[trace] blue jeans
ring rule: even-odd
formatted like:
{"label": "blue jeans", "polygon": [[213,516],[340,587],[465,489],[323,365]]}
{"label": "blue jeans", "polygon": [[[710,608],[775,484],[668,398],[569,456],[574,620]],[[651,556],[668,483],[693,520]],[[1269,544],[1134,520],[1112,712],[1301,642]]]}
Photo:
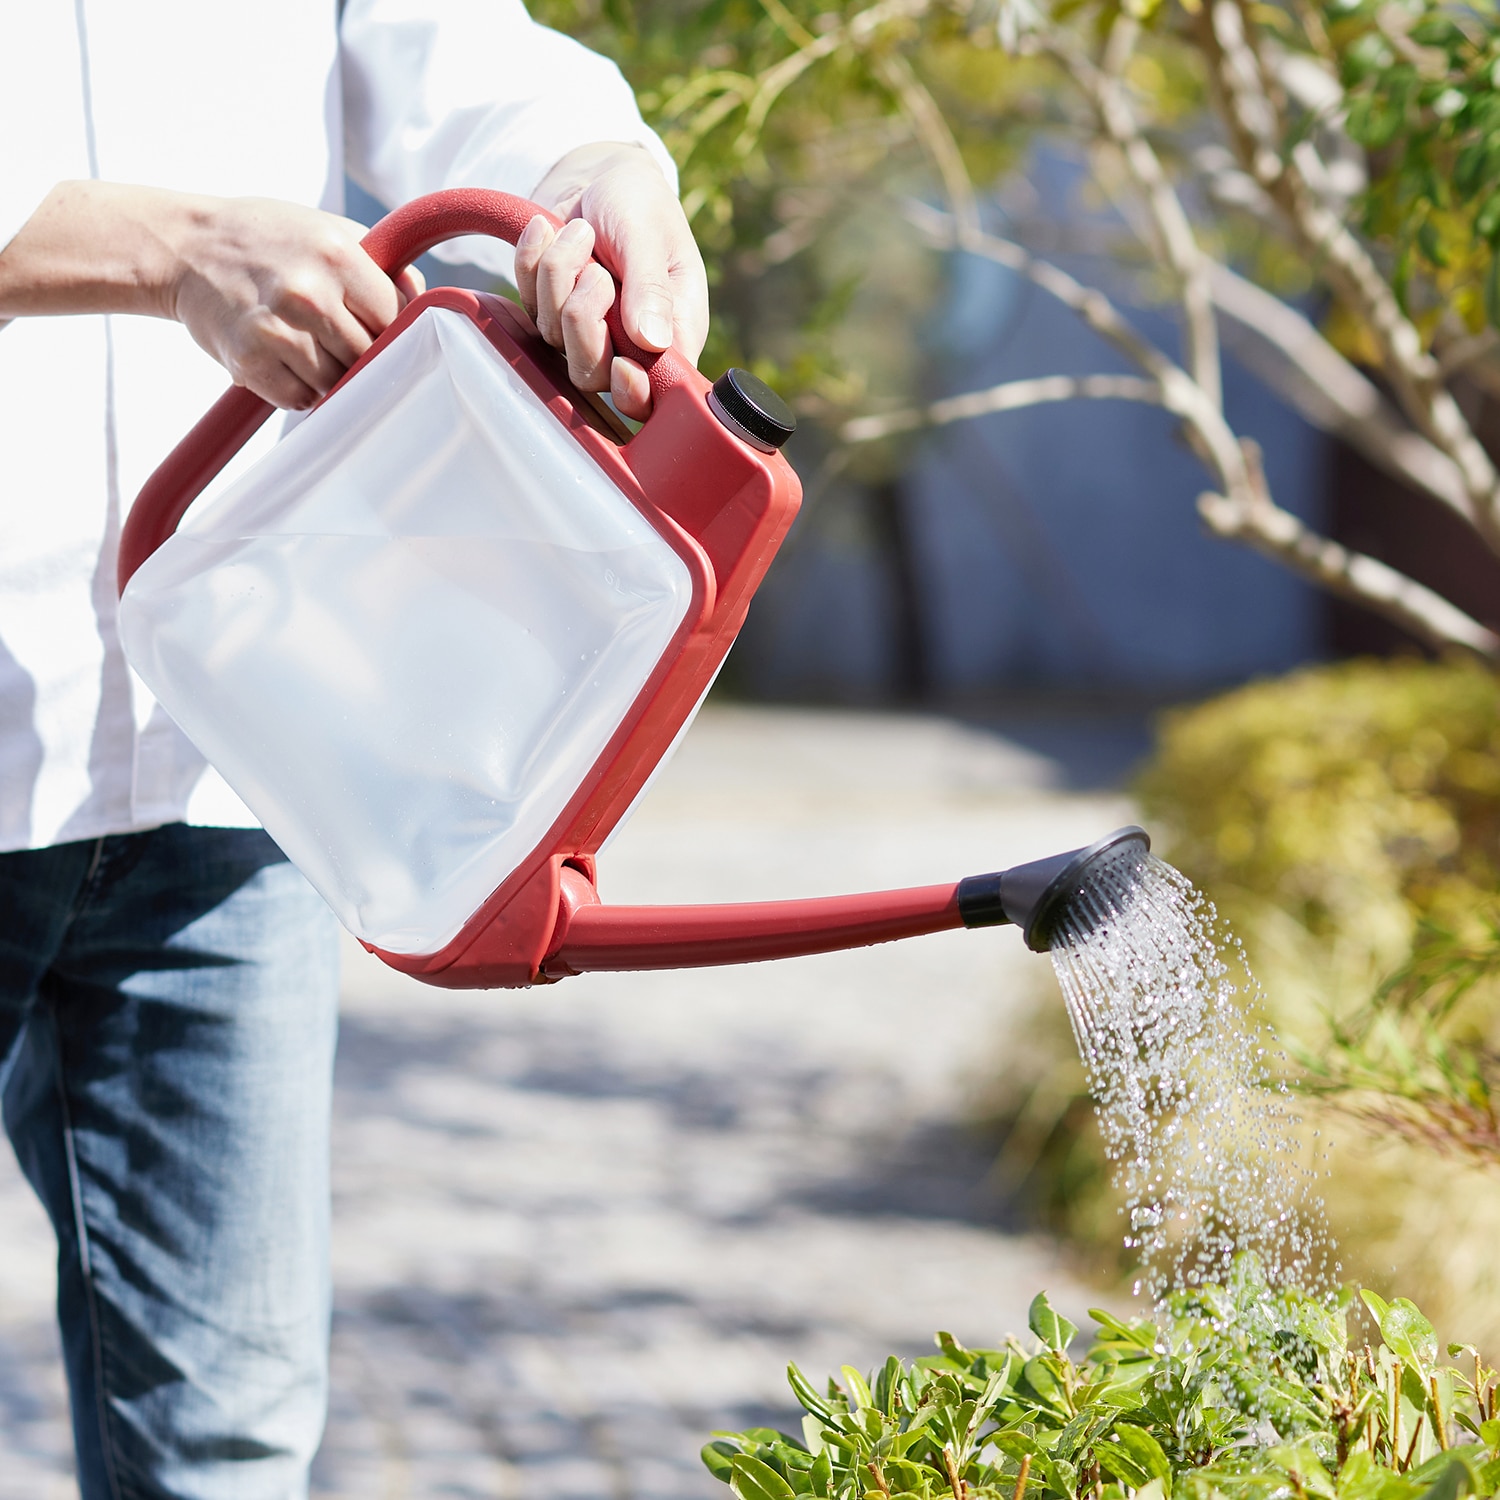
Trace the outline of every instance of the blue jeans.
{"label": "blue jeans", "polygon": [[58,1311],[83,1500],[291,1500],[303,1494],[325,1416],[328,1324],[328,1130],[337,997],[337,932],[329,911],[264,832],[178,826],[0,856],[0,1090],[7,1133],[58,1234]]}

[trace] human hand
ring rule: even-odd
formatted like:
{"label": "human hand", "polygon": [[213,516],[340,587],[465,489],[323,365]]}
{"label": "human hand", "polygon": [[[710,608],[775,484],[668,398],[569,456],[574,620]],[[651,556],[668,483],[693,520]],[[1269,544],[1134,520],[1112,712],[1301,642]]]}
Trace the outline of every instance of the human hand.
{"label": "human hand", "polygon": [[393,282],[359,245],[365,229],[351,220],[275,199],[200,199],[174,237],[176,269],[166,293],[168,308],[203,348],[227,368],[235,382],[280,408],[307,409],[323,396],[424,285],[419,271],[407,267]]}
{"label": "human hand", "polygon": [[517,245],[515,263],[518,292],[546,341],[567,354],[570,378],[580,390],[608,391],[623,415],[642,421],[651,410],[650,382],[638,362],[614,355],[604,317],[615,300],[615,278],[621,283],[621,316],[626,332],[642,350],[659,351],[674,345],[696,363],[708,331],[708,291],[702,259],[676,196],[651,154],[638,145],[602,143],[577,149],[555,165],[533,192],[533,199],[569,222],[556,232],[541,215],[531,221]]}

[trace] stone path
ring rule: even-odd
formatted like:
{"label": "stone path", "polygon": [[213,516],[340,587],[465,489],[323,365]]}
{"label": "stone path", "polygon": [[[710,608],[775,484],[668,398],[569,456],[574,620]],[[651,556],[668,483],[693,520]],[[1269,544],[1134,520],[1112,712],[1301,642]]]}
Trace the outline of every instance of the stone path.
{"label": "stone path", "polygon": [[[336,1295],[333,1410],[313,1489],[322,1498],[514,1497],[518,1500],[714,1500],[727,1494],[701,1470],[696,1453],[713,1428],[787,1419],[783,1368],[794,1358],[818,1379],[833,1366],[923,1351],[938,1326],[978,1341],[1023,1327],[1029,1298],[1045,1285],[1076,1315],[1086,1302],[1045,1243],[1017,1234],[988,1183],[985,1151],[962,1130],[969,1103],[1041,979],[1013,931],[945,934],[877,949],[739,969],[642,976],[588,976],[529,993],[450,994],[409,983],[350,948],[334,1143]],[[947,880],[1086,842],[1127,816],[1119,797],[1061,792],[1055,765],[994,736],[934,719],[730,708],[707,712],[601,868],[605,898],[625,901],[758,899]],[[51,1252],[45,1228],[5,1153],[0,1169],[0,1500],[70,1497],[65,1416],[49,1318]]]}

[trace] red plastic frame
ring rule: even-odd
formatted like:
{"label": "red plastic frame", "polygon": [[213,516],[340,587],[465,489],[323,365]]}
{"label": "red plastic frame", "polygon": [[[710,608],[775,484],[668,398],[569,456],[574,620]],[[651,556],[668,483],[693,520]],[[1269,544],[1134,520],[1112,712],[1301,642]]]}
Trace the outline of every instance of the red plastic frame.
{"label": "red plastic frame", "polygon": [[[781,454],[760,452],[732,434],[706,404],[710,383],[675,349],[657,355],[638,349],[623,332],[615,305],[608,318],[614,348],[645,366],[654,398],[651,418],[630,438],[569,384],[566,365],[513,306],[497,298],[441,287],[412,303],[344,378],[364,367],[430,306],[467,315],[685,561],[693,580],[693,602],[673,644],[546,838],[438,953],[413,956],[374,950],[387,964],[434,984],[452,987],[515,987],[591,970],[658,968],[740,962],[868,944],[961,925],[956,885],[800,901],[685,908],[611,908],[598,903],[593,860],[601,844],[630,806],[706,690],[743,622],[749,603],[800,505],[800,484]],[[119,553],[119,589],[173,531],[192,502],[272,413],[269,404],[236,387],[219,399],[151,477],[126,518]],[[509,194],[463,188],[418,199],[387,217],[365,237],[364,248],[391,275],[441,240],[478,232],[514,242],[541,208]]]}

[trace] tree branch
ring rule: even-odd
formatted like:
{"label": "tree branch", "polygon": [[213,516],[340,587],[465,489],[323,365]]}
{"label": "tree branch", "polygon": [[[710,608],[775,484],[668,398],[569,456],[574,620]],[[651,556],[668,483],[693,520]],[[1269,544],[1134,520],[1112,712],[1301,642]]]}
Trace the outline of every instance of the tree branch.
{"label": "tree branch", "polygon": [[961,245],[980,232],[980,221],[975,190],[957,142],[941,110],[904,56],[894,53],[875,59],[873,66],[876,76],[895,93],[919,140],[939,171],[957,226]]}
{"label": "tree branch", "polygon": [[1249,38],[1249,28],[1239,0],[1214,0],[1199,13],[1199,33],[1219,90],[1232,141],[1243,165],[1280,209],[1310,259],[1317,263],[1336,292],[1367,324],[1380,347],[1385,370],[1408,417],[1457,465],[1468,501],[1467,518],[1492,549],[1500,553],[1500,475],[1442,381],[1441,371],[1365,248],[1313,186],[1325,170],[1311,141],[1301,140],[1284,155],[1280,146],[1286,134]]}
{"label": "tree branch", "polygon": [[905,210],[907,219],[937,248],[962,248],[1007,267],[1040,287],[1075,312],[1086,324],[1138,366],[1161,380],[1172,372],[1183,373],[1177,365],[1135,330],[1102,292],[1081,283],[1059,267],[1037,257],[1016,243],[983,232],[962,245],[954,217],[917,200],[907,200]]}
{"label": "tree branch", "polygon": [[[1117,385],[1110,393],[1116,399],[1151,399],[1144,392],[1154,389],[1154,400],[1181,418],[1201,457],[1219,479],[1222,492],[1205,494],[1198,501],[1199,514],[1216,534],[1244,542],[1328,590],[1382,613],[1437,649],[1458,646],[1492,658],[1500,655],[1500,637],[1437,594],[1381,562],[1317,534],[1272,500],[1256,444],[1236,438],[1220,411],[1184,370],[1135,332],[1106,296],[1008,241],[982,234],[966,247],[1020,273],[1067,306],[1150,376],[1131,394]],[[949,421],[1024,404],[1042,388],[1054,399],[1067,399],[1062,382],[1077,382],[1106,377],[1042,377],[1030,382],[1015,382],[939,403]],[[856,419],[844,426],[846,440],[858,441],[930,424],[932,409]],[[908,203],[907,216],[932,242],[949,247],[957,241],[953,217],[922,204]]]}
{"label": "tree branch", "polygon": [[1333,347],[1299,311],[1222,264],[1211,263],[1210,276],[1214,302],[1221,315],[1239,330],[1233,346],[1239,357],[1319,429],[1344,439],[1381,469],[1442,503],[1466,521],[1471,521],[1471,503],[1458,468],[1447,454],[1414,430],[1368,378]]}
{"label": "tree branch", "polygon": [[[1041,44],[1083,89],[1109,139],[1117,147],[1145,202],[1159,243],[1157,247],[1178,279],[1186,328],[1187,368],[1207,399],[1218,408],[1222,403],[1219,349],[1205,259],[1181,202],[1153,148],[1145,138],[1125,84],[1116,72],[1101,70],[1059,30]],[[1106,52],[1114,68],[1123,68],[1133,48],[1139,24],[1122,13],[1112,29]]]}
{"label": "tree branch", "polygon": [[1310,530],[1301,520],[1269,501],[1256,505],[1209,492],[1198,499],[1198,511],[1209,528],[1219,536],[1244,542],[1294,572],[1362,606],[1375,608],[1436,650],[1459,646],[1492,659],[1500,655],[1500,637],[1435,593],[1382,562],[1351,550]]}
{"label": "tree branch", "polygon": [[1057,375],[1015,380],[934,402],[924,408],[911,408],[853,419],[843,424],[838,434],[843,443],[859,444],[899,433],[948,424],[984,415],[1073,400],[1125,400],[1157,405],[1164,404],[1159,382],[1134,376],[1109,375],[1075,376]]}
{"label": "tree branch", "polygon": [[[965,248],[1016,271],[1073,311],[1082,321],[1155,380],[1160,389],[1160,404],[1184,419],[1189,437],[1199,449],[1200,456],[1232,493],[1244,486],[1243,455],[1220,410],[1187,372],[1137,331],[1100,290],[1082,284],[1062,269],[1007,240],[983,233],[971,237]],[[957,229],[952,217],[919,202],[908,201],[907,218],[935,244],[948,249],[957,245]]]}

